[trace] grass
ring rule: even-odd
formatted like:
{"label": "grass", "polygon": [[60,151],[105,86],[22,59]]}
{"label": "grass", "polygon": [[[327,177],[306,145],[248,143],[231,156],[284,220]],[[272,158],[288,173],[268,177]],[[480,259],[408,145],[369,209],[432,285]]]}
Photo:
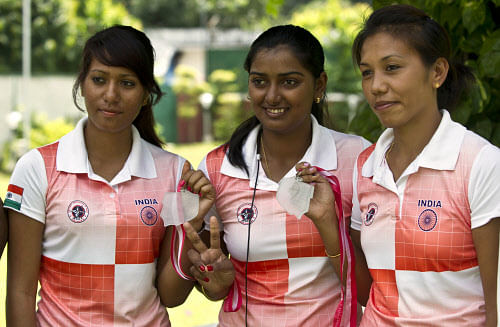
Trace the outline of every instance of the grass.
{"label": "grass", "polygon": [[[203,296],[195,288],[183,305],[168,310],[172,326],[181,327],[194,327],[207,325],[216,323],[218,314],[222,302],[210,302]],[[211,143],[197,143],[184,145],[172,144],[167,145],[167,150],[180,155],[190,161],[192,165],[196,168],[207,152],[217,146],[217,144]],[[0,327],[5,327],[5,311],[6,279],[6,250],[0,261]],[[8,176],[0,175],[0,194],[3,200],[5,195],[8,183]]]}

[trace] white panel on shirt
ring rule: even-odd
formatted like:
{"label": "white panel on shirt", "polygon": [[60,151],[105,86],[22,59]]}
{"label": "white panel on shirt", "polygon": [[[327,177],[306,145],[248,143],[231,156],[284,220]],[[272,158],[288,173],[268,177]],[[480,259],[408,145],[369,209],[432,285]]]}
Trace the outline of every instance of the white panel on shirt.
{"label": "white panel on shirt", "polygon": [[[328,258],[324,257],[306,257],[302,258],[293,258],[289,259],[289,289],[293,287],[294,293],[294,299],[288,293],[285,297],[285,302],[292,302],[303,301],[304,299],[321,298],[326,293],[332,291],[332,288],[325,287],[325,281],[330,281],[332,276],[336,276],[333,266],[330,263]],[[340,282],[336,277],[335,279],[337,285],[334,286],[339,286]],[[319,284],[318,287],[311,287],[311,284]]]}
{"label": "white panel on shirt", "polygon": [[361,232],[361,244],[363,244],[363,251],[365,254],[367,264],[370,269],[395,269],[395,234],[395,227],[398,220],[392,219],[374,219],[372,224],[366,233]]}
{"label": "white panel on shirt", "polygon": [[[157,291],[155,287],[154,279],[156,275],[156,262],[145,264],[119,264],[115,265],[114,303],[115,316],[115,323],[129,323],[135,321],[135,326],[145,322],[146,311],[150,311],[153,316],[161,311],[158,310],[159,302],[157,295]],[[136,305],[141,302],[143,306],[139,307]],[[125,321],[116,321],[121,317]],[[138,298],[140,296],[143,298]]]}
{"label": "white panel on shirt", "polygon": [[[401,317],[412,317],[416,311],[420,313],[422,317],[442,316],[446,314],[450,314],[455,313],[459,310],[470,307],[472,303],[484,303],[484,297],[482,287],[471,287],[471,285],[481,285],[481,280],[479,272],[479,267],[473,267],[468,269],[460,271],[430,272],[425,272],[401,270],[396,270],[396,280],[398,287],[399,296],[398,309]],[[444,302],[443,299],[450,299]]]}

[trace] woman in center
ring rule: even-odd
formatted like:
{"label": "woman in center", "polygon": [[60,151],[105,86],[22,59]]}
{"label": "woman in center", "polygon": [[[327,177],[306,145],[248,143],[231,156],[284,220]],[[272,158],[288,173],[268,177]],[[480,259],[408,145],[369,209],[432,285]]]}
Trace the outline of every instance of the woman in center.
{"label": "woman in center", "polygon": [[324,70],[324,54],[320,43],[309,31],[297,26],[285,25],[273,27],[264,32],[253,42],[243,66],[248,73],[248,96],[254,115],[235,130],[228,143],[210,152],[201,163],[199,168],[204,171],[216,189],[215,214],[222,224],[223,244],[230,256],[236,272],[235,280],[240,287],[243,300],[241,309],[234,313],[221,310],[219,317],[220,326],[332,326],[336,309],[340,299],[341,284],[334,271],[335,260],[339,260],[337,253],[325,253],[324,239],[335,225],[330,221],[292,216],[277,202],[276,195],[280,180],[285,177],[295,177],[295,164],[305,161],[329,171],[339,179],[342,192],[342,203],[345,217],[350,217],[352,194],[352,175],[356,156],[370,144],[361,137],[339,133],[322,126],[325,120],[327,75]]}

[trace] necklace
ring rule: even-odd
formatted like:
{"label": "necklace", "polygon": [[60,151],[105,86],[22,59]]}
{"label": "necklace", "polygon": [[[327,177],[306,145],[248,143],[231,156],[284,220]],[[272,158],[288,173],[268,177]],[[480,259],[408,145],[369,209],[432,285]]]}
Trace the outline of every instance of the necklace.
{"label": "necklace", "polygon": [[273,180],[272,178],[268,164],[268,160],[265,152],[265,148],[263,142],[262,133],[260,136],[260,141],[263,154],[263,156],[265,167],[267,171],[267,175],[268,174],[270,179]]}

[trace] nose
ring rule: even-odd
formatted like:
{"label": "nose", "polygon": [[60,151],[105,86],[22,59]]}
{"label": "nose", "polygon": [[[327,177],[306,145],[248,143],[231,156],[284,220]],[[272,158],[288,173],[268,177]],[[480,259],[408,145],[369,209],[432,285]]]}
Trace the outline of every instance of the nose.
{"label": "nose", "polygon": [[119,88],[117,84],[113,82],[111,82],[106,85],[106,86],[104,94],[104,100],[109,103],[113,103],[119,100],[120,97]]}
{"label": "nose", "polygon": [[379,94],[387,92],[388,88],[388,86],[383,74],[378,73],[374,73],[371,79],[371,93],[374,94]]}
{"label": "nose", "polygon": [[279,86],[274,83],[272,83],[267,90],[266,94],[265,99],[268,104],[275,105],[279,104],[281,100],[281,96],[279,88]]}

